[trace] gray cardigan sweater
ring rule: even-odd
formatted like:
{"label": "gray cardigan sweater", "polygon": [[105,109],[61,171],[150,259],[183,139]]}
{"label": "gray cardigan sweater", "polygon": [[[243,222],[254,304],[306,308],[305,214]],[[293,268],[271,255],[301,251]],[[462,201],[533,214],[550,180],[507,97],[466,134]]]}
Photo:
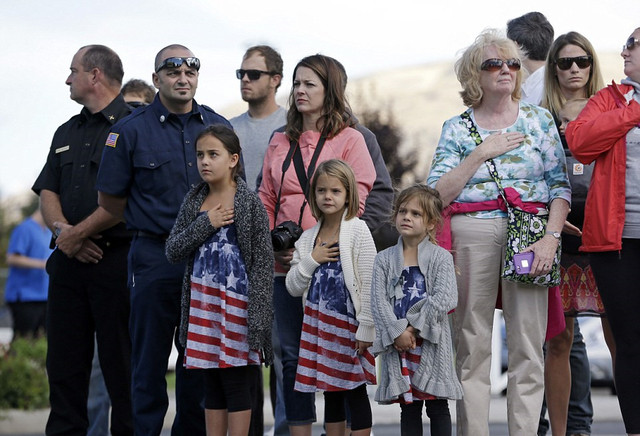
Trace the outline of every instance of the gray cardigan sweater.
{"label": "gray cardigan sweater", "polygon": [[[265,364],[269,365],[272,361],[271,333],[273,314],[272,300],[274,259],[267,214],[257,194],[249,190],[245,181],[236,176],[237,189],[234,199],[235,224],[237,229],[239,248],[246,267],[249,281],[248,322],[248,341],[250,348],[261,352]],[[217,229],[211,223],[207,214],[200,214],[200,208],[209,192],[209,185],[203,182],[190,190],[185,197],[172,230],[166,242],[166,255],[169,261],[173,263],[188,261],[183,281],[181,305],[181,319],[179,337],[180,342],[184,347],[186,343],[189,316],[191,281],[194,253]]]}
{"label": "gray cardigan sweater", "polygon": [[462,398],[462,389],[454,368],[454,356],[448,312],[455,308],[457,303],[457,288],[452,255],[446,250],[432,243],[426,238],[418,245],[418,265],[425,278],[426,297],[411,307],[405,319],[397,319],[393,309],[393,297],[402,298],[403,294],[401,275],[404,267],[403,246],[401,237],[398,244],[379,253],[375,260],[371,291],[372,311],[376,332],[376,337],[371,351],[378,356],[379,371],[378,386],[375,396],[375,400],[382,403],[390,402],[409,390],[409,384],[402,375],[399,355],[393,345],[396,338],[410,325],[414,327],[423,341],[419,367],[411,381],[418,389],[440,398],[457,399]]}

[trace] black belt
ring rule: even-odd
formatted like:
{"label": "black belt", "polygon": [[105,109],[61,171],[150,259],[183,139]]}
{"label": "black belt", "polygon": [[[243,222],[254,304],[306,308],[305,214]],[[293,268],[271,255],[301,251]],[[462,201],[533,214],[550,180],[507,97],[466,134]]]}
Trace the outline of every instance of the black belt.
{"label": "black belt", "polygon": [[131,241],[132,237],[112,237],[104,236],[101,238],[91,240],[102,249],[106,248],[125,245],[129,245]]}
{"label": "black belt", "polygon": [[170,234],[157,234],[146,232],[139,230],[137,231],[136,232],[136,236],[142,238],[152,239],[164,242],[166,241],[169,235]]}

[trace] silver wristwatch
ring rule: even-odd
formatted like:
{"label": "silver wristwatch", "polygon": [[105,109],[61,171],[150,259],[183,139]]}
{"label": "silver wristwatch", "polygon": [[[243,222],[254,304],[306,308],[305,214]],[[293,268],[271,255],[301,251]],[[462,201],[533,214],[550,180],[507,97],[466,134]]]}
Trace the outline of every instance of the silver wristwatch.
{"label": "silver wristwatch", "polygon": [[547,230],[545,234],[547,234],[553,236],[555,239],[560,240],[561,238],[561,233],[559,232]]}

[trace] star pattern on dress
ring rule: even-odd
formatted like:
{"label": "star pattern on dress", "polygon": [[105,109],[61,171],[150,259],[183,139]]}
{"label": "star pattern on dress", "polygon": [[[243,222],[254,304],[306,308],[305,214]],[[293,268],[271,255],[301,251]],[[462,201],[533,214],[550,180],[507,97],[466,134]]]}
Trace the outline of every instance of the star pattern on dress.
{"label": "star pattern on dress", "polygon": [[425,279],[418,266],[415,266],[403,268],[401,279],[404,296],[401,298],[394,298],[394,312],[398,319],[404,318],[409,308],[425,296]]}

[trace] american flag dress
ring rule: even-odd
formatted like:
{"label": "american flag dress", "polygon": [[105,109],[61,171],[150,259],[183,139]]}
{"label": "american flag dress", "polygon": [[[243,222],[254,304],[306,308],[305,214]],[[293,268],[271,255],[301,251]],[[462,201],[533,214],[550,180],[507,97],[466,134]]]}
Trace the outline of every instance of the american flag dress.
{"label": "american flag dress", "polygon": [[[407,310],[426,296],[425,279],[418,266],[404,267],[401,277],[404,295],[402,299],[394,299],[394,312],[398,320],[406,318]],[[403,376],[409,382],[410,390],[402,394],[398,401],[402,403],[410,403],[416,400],[430,400],[437,399],[437,397],[421,391],[411,383],[413,375],[420,365],[422,338],[416,337],[416,349],[398,353],[401,361],[401,371]]]}
{"label": "american flag dress", "polygon": [[191,298],[185,358],[185,367],[203,369],[235,367],[260,364],[260,358],[257,351],[249,349],[247,335],[248,276],[238,245],[235,224],[221,228],[207,239],[195,254],[191,283]]}
{"label": "american flag dress", "polygon": [[323,263],[316,270],[312,278],[305,305],[296,378],[294,389],[301,392],[332,391],[351,390],[365,383],[376,384],[374,356],[368,351],[358,356],[355,351],[356,333],[359,324],[356,318],[354,306],[348,289],[345,284],[340,260],[333,262]]}

